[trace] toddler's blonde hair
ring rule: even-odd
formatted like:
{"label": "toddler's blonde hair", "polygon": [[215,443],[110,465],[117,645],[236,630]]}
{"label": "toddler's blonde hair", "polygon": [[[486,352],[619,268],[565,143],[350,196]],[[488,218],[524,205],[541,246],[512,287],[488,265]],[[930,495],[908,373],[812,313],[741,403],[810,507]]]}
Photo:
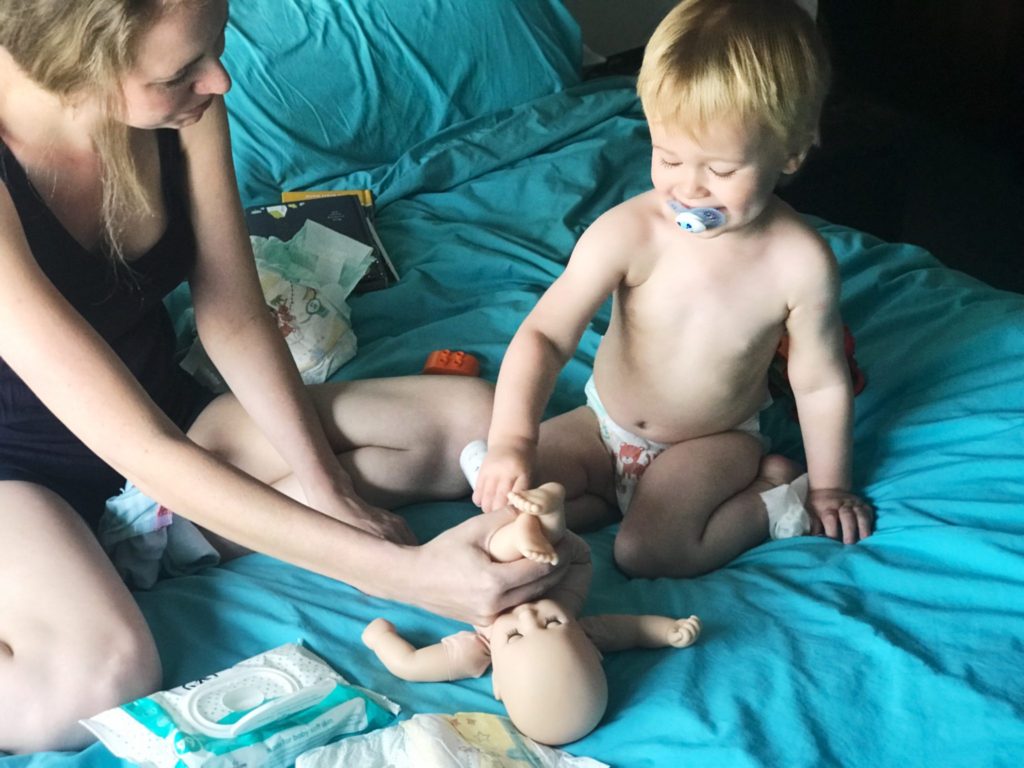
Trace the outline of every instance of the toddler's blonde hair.
{"label": "toddler's blonde hair", "polygon": [[746,125],[753,122],[777,141],[786,154],[805,152],[816,139],[820,114],[829,85],[830,69],[827,54],[813,19],[792,0],[683,0],[660,23],[647,45],[638,80],[638,91],[647,119],[696,134],[719,120],[737,120]]}

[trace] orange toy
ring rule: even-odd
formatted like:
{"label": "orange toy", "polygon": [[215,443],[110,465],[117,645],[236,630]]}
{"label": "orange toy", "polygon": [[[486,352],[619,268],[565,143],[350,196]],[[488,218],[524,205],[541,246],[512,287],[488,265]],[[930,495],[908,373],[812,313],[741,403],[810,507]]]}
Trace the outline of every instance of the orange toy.
{"label": "orange toy", "polygon": [[422,373],[427,374],[442,374],[472,376],[479,376],[480,366],[478,359],[472,354],[459,350],[442,349],[431,352],[426,361]]}

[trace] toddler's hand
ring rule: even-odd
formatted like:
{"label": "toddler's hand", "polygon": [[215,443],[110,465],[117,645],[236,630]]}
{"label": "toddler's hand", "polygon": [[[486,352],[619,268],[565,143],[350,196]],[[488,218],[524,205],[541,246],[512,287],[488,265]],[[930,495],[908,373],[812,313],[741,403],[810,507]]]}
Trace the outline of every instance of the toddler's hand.
{"label": "toddler's hand", "polygon": [[702,627],[701,623],[698,617],[694,615],[684,619],[682,618],[676,620],[669,630],[667,638],[668,644],[673,647],[680,648],[688,646],[695,642],[701,631]]}
{"label": "toddler's hand", "polygon": [[486,514],[506,507],[509,493],[514,490],[523,490],[531,487],[532,471],[536,451],[535,446],[523,444],[518,446],[508,445],[490,445],[480,471],[472,499]]}
{"label": "toddler's hand", "polygon": [[874,531],[875,511],[872,505],[853,493],[835,489],[817,489],[809,493],[806,505],[812,517],[811,535],[821,535],[850,544],[866,538]]}

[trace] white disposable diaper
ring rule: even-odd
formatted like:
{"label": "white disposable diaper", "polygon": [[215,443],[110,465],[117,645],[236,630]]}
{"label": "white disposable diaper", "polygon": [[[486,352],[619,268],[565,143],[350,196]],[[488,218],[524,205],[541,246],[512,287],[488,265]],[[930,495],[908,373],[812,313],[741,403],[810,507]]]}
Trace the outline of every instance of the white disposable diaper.
{"label": "white disposable diaper", "polygon": [[356,734],[392,723],[399,707],[379,694],[351,685],[320,658],[295,642],[255,656],[217,674],[110,709],[82,722],[114,755],[140,765],[156,768],[221,768],[226,766],[252,768],[288,768],[301,753],[350,734]]}
{"label": "white disposable diaper", "polygon": [[453,715],[433,714],[418,714],[396,725],[307,752],[299,757],[295,768],[452,768],[608,768],[607,764],[585,757],[576,757],[562,750],[539,744],[521,734],[507,717],[486,713],[457,713]]}
{"label": "white disposable diaper", "polygon": [[[286,341],[304,382],[308,384],[323,383],[357,352],[357,340],[351,324],[347,298],[373,261],[373,249],[310,219],[289,241],[255,236],[250,237],[264,299]],[[200,342],[196,337],[180,365],[206,387],[217,393],[227,391],[227,386]]]}

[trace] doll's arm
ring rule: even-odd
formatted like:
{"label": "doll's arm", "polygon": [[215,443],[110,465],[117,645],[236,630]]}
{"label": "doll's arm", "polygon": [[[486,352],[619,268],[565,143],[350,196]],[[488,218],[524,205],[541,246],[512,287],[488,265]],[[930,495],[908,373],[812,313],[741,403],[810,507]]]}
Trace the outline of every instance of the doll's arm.
{"label": "doll's arm", "polygon": [[398,678],[418,682],[450,681],[470,677],[479,677],[490,666],[490,655],[485,641],[474,632],[464,631],[445,638],[439,643],[417,649],[398,634],[393,624],[385,619],[377,618],[367,626],[362,635],[363,643],[373,650],[387,669]]}
{"label": "doll's arm", "polygon": [[600,651],[607,652],[638,648],[685,647],[691,645],[699,636],[702,626],[698,617],[678,618],[656,615],[605,614],[580,618],[580,623]]}

